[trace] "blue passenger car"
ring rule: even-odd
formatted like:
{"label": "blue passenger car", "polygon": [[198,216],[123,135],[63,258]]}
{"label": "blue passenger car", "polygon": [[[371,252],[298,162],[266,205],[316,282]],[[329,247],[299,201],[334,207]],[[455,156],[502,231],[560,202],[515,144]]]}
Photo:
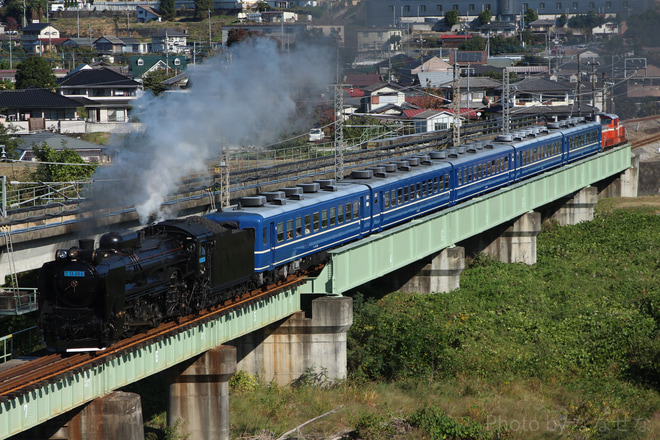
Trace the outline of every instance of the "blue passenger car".
{"label": "blue passenger car", "polygon": [[309,258],[314,254],[326,249],[357,239],[369,231],[363,230],[361,225],[369,217],[366,213],[370,197],[370,189],[365,185],[326,185],[319,182],[297,186],[253,197],[243,197],[241,207],[209,214],[205,217],[224,225],[230,225],[239,229],[253,229],[255,236],[255,272],[264,272],[281,266],[286,269],[288,263]]}

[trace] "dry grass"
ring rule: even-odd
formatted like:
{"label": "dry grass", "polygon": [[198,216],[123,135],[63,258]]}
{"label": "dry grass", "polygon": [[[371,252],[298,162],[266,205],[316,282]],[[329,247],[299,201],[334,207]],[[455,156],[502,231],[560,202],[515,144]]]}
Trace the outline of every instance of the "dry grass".
{"label": "dry grass", "polygon": [[[80,37],[89,37],[91,32],[92,38],[98,38],[103,35],[114,35],[120,37],[132,37],[142,40],[149,40],[151,34],[161,29],[170,28],[180,31],[187,30],[190,40],[207,42],[209,38],[209,24],[207,20],[195,21],[190,17],[179,17],[173,22],[152,22],[145,24],[137,23],[134,17],[130,18],[128,24],[125,16],[118,20],[116,25],[112,16],[106,17],[80,17]],[[74,16],[70,18],[53,17],[51,21],[60,31],[63,37],[76,37],[78,33],[78,19]],[[221,37],[222,26],[234,22],[235,17],[227,15],[211,16],[211,37],[213,41],[220,41]]]}
{"label": "dry grass", "polygon": [[[294,437],[300,438],[323,439],[347,438],[354,428],[369,415],[389,421],[395,431],[377,438],[393,438],[420,439],[425,438],[422,432],[402,428],[406,417],[416,411],[435,405],[456,420],[467,418],[493,430],[506,425],[510,428],[510,438],[518,440],[598,438],[591,436],[583,436],[584,432],[579,426],[586,421],[586,415],[582,415],[581,408],[601,405],[598,401],[585,401],[582,391],[533,380],[514,379],[510,381],[492,382],[472,377],[466,377],[441,382],[421,383],[386,383],[344,384],[328,389],[293,389],[265,386],[249,393],[232,393],[230,398],[232,438],[261,439],[278,437],[283,433],[343,404],[343,407],[335,413],[304,426]],[[620,424],[598,426],[602,432],[618,430],[623,438],[636,433],[649,434],[638,438],[660,438],[656,436],[660,431],[660,413],[642,421],[627,417],[628,408],[623,406],[610,410],[617,414]]]}

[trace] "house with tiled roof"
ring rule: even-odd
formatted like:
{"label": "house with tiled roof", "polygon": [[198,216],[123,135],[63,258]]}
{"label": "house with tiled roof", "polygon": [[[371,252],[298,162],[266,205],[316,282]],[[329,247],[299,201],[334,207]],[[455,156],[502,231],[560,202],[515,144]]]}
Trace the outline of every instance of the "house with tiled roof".
{"label": "house with tiled roof", "polygon": [[49,23],[30,23],[22,29],[21,39],[20,37],[21,44],[26,52],[31,53],[37,53],[42,50],[42,45],[41,41],[46,41],[60,38],[60,31]]}
{"label": "house with tiled roof", "polygon": [[149,52],[150,43],[140,41],[135,38],[131,37],[122,37],[121,39],[124,44],[124,53],[134,53],[145,54]]}
{"label": "house with tiled roof", "polygon": [[380,74],[374,73],[366,74],[368,73],[349,73],[344,76],[343,83],[352,87],[357,88],[369,86],[381,82],[382,78]]}
{"label": "house with tiled roof", "polygon": [[128,122],[128,112],[137,96],[141,85],[136,81],[107,68],[94,69],[88,66],[84,66],[59,81],[59,94],[77,100],[83,104],[88,114],[88,121],[101,123],[114,122]]}
{"label": "house with tiled roof", "polygon": [[181,55],[159,56],[153,55],[155,56],[133,56],[129,58],[129,65],[133,79],[139,80],[144,77],[147,73],[161,69],[162,70],[170,70],[174,73],[179,74],[187,69],[187,62],[185,56]]}
{"label": "house with tiled roof", "polygon": [[377,110],[379,107],[383,107],[392,104],[400,106],[405,102],[405,94],[402,87],[393,83],[378,83],[364,88],[365,95],[361,101],[361,110],[365,113],[370,113]]}
{"label": "house with tiled roof", "polygon": [[79,154],[84,161],[90,163],[107,163],[111,161],[101,145],[85,141],[76,137],[67,136],[49,131],[43,131],[18,136],[20,155],[19,160],[28,161],[36,160],[33,150],[33,147],[41,146],[45,144],[57,151],[65,149],[72,150]]}
{"label": "house with tiled roof", "polygon": [[39,88],[25,88],[27,89],[9,90],[0,92],[0,120],[17,134],[25,133],[43,130],[80,132],[84,132],[84,121],[80,120],[78,113],[81,104],[77,101],[45,89]]}
{"label": "house with tiled roof", "polygon": [[115,36],[109,35],[104,35],[94,41],[93,45],[96,50],[101,54],[108,55],[116,54],[120,54],[124,52],[124,48],[126,45],[123,40]]}
{"label": "house with tiled roof", "polygon": [[[460,101],[461,108],[476,108],[486,106],[490,103],[498,99],[501,92],[502,86],[501,82],[488,77],[459,77]],[[444,93],[444,97],[453,102],[453,80],[438,86]]]}
{"label": "house with tiled roof", "polygon": [[137,15],[137,23],[147,23],[151,21],[162,22],[162,16],[159,10],[147,5],[137,5],[136,9]]}
{"label": "house with tiled roof", "polygon": [[515,106],[538,106],[540,105],[549,106],[572,105],[573,101],[572,96],[572,87],[548,79],[537,77],[528,77],[511,84],[511,88],[512,100]]}

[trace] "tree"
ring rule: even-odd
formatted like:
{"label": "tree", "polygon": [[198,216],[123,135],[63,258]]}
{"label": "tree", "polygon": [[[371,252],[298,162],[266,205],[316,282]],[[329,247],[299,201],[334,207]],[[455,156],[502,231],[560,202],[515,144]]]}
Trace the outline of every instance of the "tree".
{"label": "tree", "polygon": [[556,20],[556,24],[558,28],[562,28],[567,24],[568,20],[567,15],[565,14],[561,14],[561,16]]}
{"label": "tree", "polygon": [[195,8],[195,20],[202,20],[207,17],[208,11],[214,11],[214,4],[213,0],[194,0]]}
{"label": "tree", "polygon": [[444,20],[446,25],[451,27],[452,26],[456,25],[459,21],[459,11],[455,9],[450,9],[452,10],[448,10],[445,14]]}
{"label": "tree", "polygon": [[533,8],[528,8],[525,13],[525,23],[530,23],[534,21],[538,20],[538,16],[536,12]]}
{"label": "tree", "polygon": [[143,78],[143,88],[146,90],[151,90],[156,96],[166,90],[166,86],[161,83],[169,78],[173,77],[175,73],[174,69],[170,69],[169,73],[164,69],[157,69],[147,73]]}
{"label": "tree", "polygon": [[33,86],[49,89],[56,89],[56,80],[51,67],[47,60],[38,56],[30,56],[17,65],[17,71],[15,77],[16,81],[15,85],[16,89],[22,89]]}
{"label": "tree", "polygon": [[481,25],[484,25],[489,24],[492,18],[492,14],[490,10],[486,9],[484,10],[478,14],[478,18]]}
{"label": "tree", "polygon": [[66,148],[60,150],[56,150],[44,142],[39,146],[32,147],[37,161],[42,162],[38,166],[34,176],[36,180],[44,182],[59,182],[81,180],[89,179],[94,173],[96,166],[87,165],[76,151]]}
{"label": "tree", "polygon": [[466,51],[481,51],[486,48],[487,40],[482,37],[478,35],[474,34],[472,39],[467,40],[459,45],[459,50]]}
{"label": "tree", "polygon": [[176,15],[175,0],[160,0],[159,7],[161,13],[165,21],[171,21],[175,19]]}

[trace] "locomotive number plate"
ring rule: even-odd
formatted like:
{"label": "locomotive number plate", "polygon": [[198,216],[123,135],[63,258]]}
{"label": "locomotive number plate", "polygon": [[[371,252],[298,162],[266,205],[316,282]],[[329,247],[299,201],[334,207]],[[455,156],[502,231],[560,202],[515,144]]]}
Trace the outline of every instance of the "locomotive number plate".
{"label": "locomotive number plate", "polygon": [[64,276],[67,277],[84,277],[85,275],[84,271],[64,271]]}

